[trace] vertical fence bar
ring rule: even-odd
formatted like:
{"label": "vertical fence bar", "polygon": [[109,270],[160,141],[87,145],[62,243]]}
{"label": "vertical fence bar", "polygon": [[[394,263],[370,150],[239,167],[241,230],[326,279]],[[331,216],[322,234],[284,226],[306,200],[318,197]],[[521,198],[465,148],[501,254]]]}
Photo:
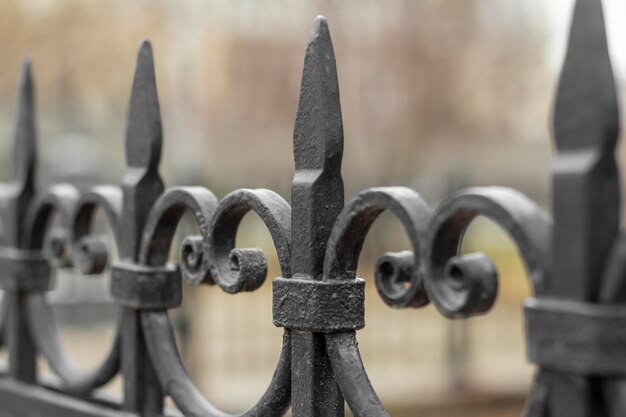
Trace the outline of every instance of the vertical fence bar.
{"label": "vertical fence bar", "polygon": [[[324,17],[317,17],[310,35],[304,63],[299,105],[294,132],[294,154],[296,170],[292,187],[292,271],[295,278],[318,280],[322,278],[323,262],[326,246],[334,221],[343,207],[344,194],[341,173],[341,164],[343,149],[343,132],[335,58],[327,23]],[[344,405],[326,351],[324,334],[292,330],[292,410],[294,416],[342,416]]]}
{"label": "vertical fence bar", "polygon": [[[553,247],[554,259],[554,275],[545,290],[549,296],[597,303],[603,272],[609,252],[618,233],[620,197],[618,172],[614,155],[619,129],[618,105],[606,37],[601,0],[578,0],[575,6],[568,49],[558,89],[554,117],[554,131],[557,153],[553,166],[553,203],[554,225]],[[599,394],[600,384],[592,378],[562,373],[550,373],[548,408],[551,416],[594,417],[605,415],[604,404]]]}
{"label": "vertical fence bar", "polygon": [[[164,189],[164,185],[158,173],[161,149],[162,129],[151,45],[147,42],[143,42],[139,50],[131,94],[126,135],[126,155],[128,168],[123,180],[123,212],[121,228],[122,238],[120,250],[120,260],[132,263],[138,262],[138,254],[145,221],[152,206]],[[128,411],[137,412],[143,415],[160,415],[163,405],[162,394],[146,348],[137,310],[123,306],[122,321],[122,372],[124,376],[124,408]]]}
{"label": "vertical fence bar", "polygon": [[[31,64],[27,59],[22,66],[20,85],[18,95],[18,105],[17,122],[14,141],[13,181],[2,193],[2,243],[6,250],[16,250],[22,246],[26,213],[35,193],[36,139],[34,89],[32,77]],[[12,377],[27,382],[34,382],[36,377],[36,352],[32,339],[29,334],[26,319],[25,302],[26,292],[17,289],[6,293],[8,319],[5,338],[7,344],[9,356],[9,372]]]}

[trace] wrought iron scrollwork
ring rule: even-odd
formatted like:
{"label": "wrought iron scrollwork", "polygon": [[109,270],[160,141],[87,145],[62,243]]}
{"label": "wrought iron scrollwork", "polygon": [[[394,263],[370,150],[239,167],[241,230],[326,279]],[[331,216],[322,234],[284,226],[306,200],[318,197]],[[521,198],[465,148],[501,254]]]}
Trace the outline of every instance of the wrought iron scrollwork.
{"label": "wrought iron scrollwork", "polygon": [[[181,263],[184,277],[192,284],[217,284],[226,292],[253,291],[263,283],[267,270],[264,255],[260,249],[235,249],[234,244],[238,226],[244,215],[251,210],[257,213],[268,227],[276,245],[283,274],[289,272],[290,240],[290,206],[278,195],[268,190],[238,190],[229,194],[219,203],[210,191],[199,187],[169,189],[156,203],[147,222],[140,254],[140,262],[153,266],[159,266],[167,261],[175,228],[183,213],[187,210],[192,213],[200,228],[201,236],[186,238],[181,248]],[[180,357],[167,311],[150,309],[141,312],[142,327],[159,382],[181,411],[190,416],[225,416],[230,415],[218,409],[207,400],[194,385],[187,373]],[[255,405],[240,416],[283,415],[288,408],[290,399],[291,349],[289,335],[286,331],[283,341],[282,351],[273,377],[266,391]]]}
{"label": "wrought iron scrollwork", "polygon": [[[127,170],[120,186],[96,186],[81,194],[73,185],[57,184],[36,195],[35,186],[36,159],[33,85],[30,64],[24,63],[18,111],[13,182],[0,186],[0,287],[7,293],[0,322],[0,343],[8,347],[10,380],[0,376],[0,395],[6,381],[37,385],[36,355],[43,355],[61,380],[60,393],[93,403],[93,391],[121,372],[124,378],[124,401],[101,415],[161,415],[166,394],[185,416],[230,416],[210,403],[192,383],[179,354],[168,312],[182,303],[182,279],[194,285],[213,285],[230,294],[257,290],[266,281],[267,261],[260,248],[236,248],[235,239],[244,215],[254,211],[270,231],[282,274],[273,281],[273,321],[284,329],[282,351],[269,386],[255,405],[238,416],[282,416],[291,408],[295,416],[342,416],[345,400],[355,416],[388,416],[369,379],[359,352],[356,331],[364,326],[365,281],[356,274],[360,253],[371,226],[384,210],[398,218],[409,239],[411,250],[381,255],[377,263],[374,282],[382,300],[392,308],[421,308],[432,302],[442,315],[455,320],[488,312],[498,293],[498,276],[493,262],[483,253],[459,254],[465,230],[478,215],[494,220],[514,240],[527,267],[533,294],[525,303],[528,357],[539,368],[525,412],[528,417],[623,415],[623,352],[626,339],[616,326],[626,323],[626,312],[623,307],[626,240],[619,233],[619,180],[614,154],[620,122],[600,0],[577,0],[569,46],[557,96],[554,124],[557,153],[553,170],[553,225],[534,202],[515,190],[499,187],[467,188],[446,197],[433,212],[417,192],[405,187],[368,188],[345,205],[342,176],[343,132],[335,58],[327,22],[322,16],[316,19],[307,44],[294,137],[295,172],[290,204],[272,190],[234,190],[220,201],[204,187],[177,187],[166,189],[158,171],[161,150],[162,130],[152,51],[147,41],[140,45],[131,95],[126,136]],[[62,349],[45,292],[51,288],[54,268],[73,266],[85,274],[102,273],[110,263],[111,297],[121,311],[115,338],[106,358],[93,370],[80,369]],[[175,233],[183,214],[191,212],[201,234],[184,238],[180,250],[180,265],[168,260]],[[119,259],[112,263],[109,243],[91,229],[97,209],[103,210],[119,250]]]}
{"label": "wrought iron scrollwork", "polygon": [[426,279],[429,296],[443,315],[450,318],[460,318],[483,313],[491,308],[497,294],[497,275],[492,261],[482,253],[458,256],[458,252],[464,232],[471,222],[478,216],[489,218],[505,229],[516,244],[528,270],[531,286],[535,294],[542,294],[545,288],[545,282],[550,275],[550,236],[551,226],[546,216],[535,204],[522,194],[511,189],[499,187],[467,188],[454,194],[442,202],[432,219],[427,256],[428,271]]}
{"label": "wrought iron scrollwork", "polygon": [[121,241],[120,222],[123,204],[123,192],[118,186],[95,186],[82,195],[76,205],[74,221],[72,225],[73,265],[85,274],[95,274],[103,272],[107,265],[110,258],[110,247],[104,237],[92,234],[91,229],[97,209],[103,210],[109,226],[113,233],[118,248]]}
{"label": "wrought iron scrollwork", "polygon": [[[423,247],[426,240],[431,211],[416,191],[404,187],[372,188],[362,192],[349,203],[339,216],[330,237],[324,262],[324,277],[329,280],[355,278],[359,255],[367,233],[378,216],[384,211],[390,211],[401,221],[406,231],[413,250],[412,259],[407,262],[402,254],[387,254],[384,261],[377,264],[376,279],[376,287],[383,300],[392,307],[399,308],[425,306],[429,301],[424,289],[424,268],[422,260]],[[403,284],[408,283],[408,288]]]}
{"label": "wrought iron scrollwork", "polygon": [[[479,215],[488,217],[500,224],[518,245],[527,265],[536,293],[540,293],[549,274],[550,225],[546,216],[527,198],[514,190],[498,187],[472,188],[460,191],[444,200],[433,216],[427,205],[415,191],[400,186],[365,190],[347,206],[339,217],[328,244],[323,275],[327,279],[350,279],[355,277],[358,258],[366,233],[379,214],[388,209],[400,219],[409,237],[413,251],[409,258],[408,253],[386,254],[379,260],[376,280],[377,288],[384,300],[393,307],[421,307],[432,301],[443,315],[452,318],[466,317],[486,312],[493,305],[497,292],[497,275],[492,261],[484,254],[458,255],[465,228]],[[338,383],[352,412],[357,416],[387,416],[386,412],[370,383],[361,359],[354,331],[330,333],[326,335],[328,351]]]}
{"label": "wrought iron scrollwork", "polygon": [[[100,365],[92,370],[81,369],[64,351],[60,341],[51,306],[46,302],[44,293],[29,294],[25,303],[28,311],[27,317],[31,334],[37,348],[47,360],[52,370],[61,380],[65,389],[72,392],[85,393],[103,385],[116,375],[119,369],[119,353],[120,335],[118,330],[107,355]],[[65,183],[51,187],[35,201],[27,219],[26,248],[31,251],[39,251],[43,249],[47,231],[55,214],[61,225],[56,230],[54,248],[49,256],[57,266],[68,266],[71,262],[74,241],[68,237],[73,227],[75,208],[79,200],[79,191],[74,187]]]}
{"label": "wrought iron scrollwork", "polygon": [[260,249],[235,249],[235,239],[239,224],[246,212],[253,211],[258,215],[267,227],[273,240],[277,252],[282,275],[291,276],[290,258],[291,254],[291,211],[288,203],[276,193],[266,189],[252,190],[242,189],[230,193],[219,203],[213,219],[211,231],[208,237],[206,247],[206,254],[209,260],[211,281],[220,286],[225,292],[232,293],[243,291],[252,291],[260,287],[264,282],[267,272],[265,257]]}

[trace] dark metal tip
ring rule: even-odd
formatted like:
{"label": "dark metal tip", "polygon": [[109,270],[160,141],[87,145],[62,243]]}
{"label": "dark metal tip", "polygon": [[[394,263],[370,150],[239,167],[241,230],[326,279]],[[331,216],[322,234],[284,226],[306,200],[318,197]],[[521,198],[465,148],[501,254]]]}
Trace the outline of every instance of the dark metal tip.
{"label": "dark metal tip", "polygon": [[155,74],[152,48],[149,41],[145,40],[140,43],[131,94],[126,135],[126,149],[128,165],[132,167],[156,168],[160,159],[162,135],[162,129]]}
{"label": "dark metal tip", "polygon": [[20,75],[19,98],[20,104],[27,104],[31,101],[31,97],[33,92],[32,65],[31,59],[27,57],[23,59],[21,67]]}
{"label": "dark metal tip", "polygon": [[14,181],[20,184],[21,188],[31,188],[34,184],[34,174],[36,159],[36,134],[35,117],[34,86],[32,72],[32,64],[30,58],[25,58],[22,64],[20,78],[20,83],[18,93],[17,118],[14,142]]}
{"label": "dark metal tip", "polygon": [[333,167],[337,170],[340,169],[343,147],[343,131],[335,57],[331,38],[326,18],[319,16],[315,20],[309,38],[306,53],[302,78],[299,105],[294,132],[294,155],[297,169],[327,169]]}
{"label": "dark metal tip", "polygon": [[311,46],[311,44],[318,42],[324,44],[332,50],[332,42],[330,37],[330,33],[328,23],[326,17],[320,15],[315,18],[313,25],[311,29],[309,40],[309,49]]}
{"label": "dark metal tip", "polygon": [[327,19],[324,15],[319,15],[314,19],[314,23],[311,32],[313,33],[318,32],[322,30],[328,31],[328,24]]}
{"label": "dark metal tip", "polygon": [[139,63],[142,62],[148,65],[154,65],[153,54],[151,42],[147,39],[143,39],[140,43],[138,48],[137,59],[137,65],[139,68]]}
{"label": "dark metal tip", "polygon": [[28,73],[28,76],[31,76],[32,62],[31,58],[28,56],[27,56],[23,58],[22,63],[22,73]]}
{"label": "dark metal tip", "polygon": [[554,117],[554,132],[557,145],[560,150],[602,147],[607,151],[613,151],[618,136],[619,126],[619,114],[615,86],[606,37],[602,3],[598,0],[578,0],[575,5],[568,47],[557,93]]}

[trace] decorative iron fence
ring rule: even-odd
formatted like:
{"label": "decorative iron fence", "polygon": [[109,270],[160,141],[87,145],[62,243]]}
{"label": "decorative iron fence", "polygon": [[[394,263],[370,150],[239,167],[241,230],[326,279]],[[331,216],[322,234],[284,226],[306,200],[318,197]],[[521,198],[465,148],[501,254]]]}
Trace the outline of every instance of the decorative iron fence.
{"label": "decorative iron fence", "polygon": [[[307,48],[294,135],[295,174],[290,204],[269,189],[239,189],[220,200],[204,187],[165,187],[158,173],[162,136],[161,122],[150,43],[140,45],[131,96],[126,137],[127,170],[120,186],[97,186],[82,194],[71,184],[56,184],[40,192],[36,186],[36,131],[31,63],[23,64],[15,145],[13,181],[0,187],[1,215],[0,287],[5,291],[1,339],[8,352],[9,370],[0,376],[0,409],[18,415],[107,416],[181,414],[188,416],[227,416],[207,401],[190,380],[179,354],[167,310],[182,305],[182,278],[193,284],[214,285],[231,294],[258,289],[265,281],[268,266],[261,249],[234,247],[238,226],[247,212],[255,211],[267,226],[277,250],[282,276],[273,281],[273,322],[284,329],[282,352],[267,390],[245,416],[284,415],[290,408],[294,416],[338,416],[344,414],[344,400],[355,416],[388,415],[371,386],[359,354],[356,331],[364,327],[364,280],[356,274],[360,250],[371,225],[384,210],[393,213],[405,227],[412,250],[385,254],[378,260],[374,284],[385,303],[394,308],[420,308],[431,302],[447,318],[456,319],[487,313],[497,297],[498,279],[494,265],[484,253],[458,254],[465,229],[478,215],[493,219],[513,237],[526,263],[534,293],[525,303],[528,358],[539,367],[526,407],[526,416],[580,416],[621,415],[626,408],[623,380],[626,312],[623,308],[626,240],[619,234],[619,174],[614,155],[619,129],[618,108],[600,0],[577,0],[569,45],[557,96],[553,127],[557,152],[553,167],[553,224],[530,199],[512,189],[497,187],[468,188],[448,196],[433,213],[417,192],[404,186],[366,189],[345,205],[341,172],[343,134],[335,60],[326,19],[316,19]],[[92,233],[92,221],[98,207],[107,215],[121,258],[110,266],[110,294],[121,310],[116,336],[105,360],[95,369],[81,369],[62,349],[46,296],[56,268],[73,266],[86,274],[101,272],[108,266],[108,244]],[[167,261],[177,224],[186,212],[192,212],[202,235],[187,237],[182,244],[180,265]],[[123,376],[123,398],[118,404],[98,397],[97,390],[120,372]],[[51,387],[38,381],[36,357],[44,356],[62,383]],[[163,410],[165,396],[170,396],[179,411]],[[62,227],[50,232],[50,223],[56,215]]]}

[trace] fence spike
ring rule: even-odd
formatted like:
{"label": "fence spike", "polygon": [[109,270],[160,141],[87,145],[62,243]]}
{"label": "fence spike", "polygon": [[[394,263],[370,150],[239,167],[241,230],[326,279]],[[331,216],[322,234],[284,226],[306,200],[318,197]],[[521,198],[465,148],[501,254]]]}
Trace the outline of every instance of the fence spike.
{"label": "fence spike", "polygon": [[562,296],[572,295],[591,301],[596,299],[600,287],[597,277],[601,275],[608,253],[617,235],[619,222],[619,176],[614,156],[619,129],[618,103],[606,38],[601,1],[596,0],[578,0],[575,6],[569,45],[558,89],[554,117],[554,134],[558,152],[553,165],[554,248],[555,276],[551,283]]}
{"label": "fence spike", "polygon": [[331,39],[326,19],[320,16],[316,19],[311,31],[305,57],[299,103],[294,132],[294,155],[296,171],[292,191],[292,231],[294,237],[293,272],[317,278],[322,272],[325,246],[335,219],[343,207],[343,182],[341,176],[341,165],[343,150],[343,132],[335,58]]}
{"label": "fence spike", "polygon": [[141,43],[138,54],[135,73],[132,88],[126,135],[126,156],[129,167],[156,170],[160,159],[162,136],[162,127],[154,67],[154,61],[150,42],[146,40]]}
{"label": "fence spike", "polygon": [[[568,47],[557,93],[553,122],[557,152],[553,165],[553,184],[552,197],[554,224],[553,235],[553,249],[554,275],[547,281],[546,292],[550,296],[597,303],[603,272],[609,252],[617,236],[619,227],[619,175],[614,155],[619,129],[618,105],[606,36],[601,0],[578,0],[575,5]],[[589,378],[542,370],[542,374],[550,380],[549,409],[553,415],[593,416],[602,414],[602,401]]]}
{"label": "fence spike", "polygon": [[[123,261],[134,263],[138,262],[142,236],[146,220],[155,202],[163,192],[164,186],[158,172],[162,139],[162,128],[152,50],[149,41],[143,41],[139,48],[130,100],[126,136],[126,154],[128,169],[122,183],[123,197],[123,211],[121,225],[122,239],[118,254]],[[161,415],[163,404],[161,389],[158,383],[153,366],[149,359],[136,310],[124,306],[122,310],[122,322],[121,331],[123,343],[122,347],[121,370],[125,377],[124,384],[124,409],[143,415]]]}
{"label": "fence spike", "polygon": [[[13,176],[11,185],[0,187],[0,230],[2,230],[1,245],[12,248],[20,248],[24,243],[26,216],[35,194],[36,148],[36,125],[35,118],[34,85],[32,77],[32,66],[29,59],[24,59],[21,70],[21,76],[18,92],[16,123],[13,154]],[[9,356],[9,374],[15,379],[33,383],[36,379],[36,349],[26,324],[27,319],[22,295],[12,291],[7,291],[5,298],[7,316],[4,330]],[[3,270],[2,274],[7,278],[16,272]]]}
{"label": "fence spike", "polygon": [[33,190],[35,181],[36,149],[35,103],[34,102],[34,89],[32,77],[32,63],[27,57],[22,63],[18,102],[17,118],[17,122],[15,134],[13,170],[15,183],[19,185],[20,190]]}
{"label": "fence spike", "polygon": [[126,134],[126,154],[128,169],[123,181],[124,201],[123,231],[124,236],[120,250],[121,258],[136,260],[144,224],[151,207],[164,189],[164,185],[158,173],[158,166],[160,159],[162,136],[162,128],[154,67],[154,63],[151,45],[148,41],[143,41],[139,48],[130,101]]}
{"label": "fence spike", "polygon": [[23,60],[18,90],[16,120],[13,149],[13,177],[10,184],[3,184],[0,188],[0,198],[2,202],[0,212],[0,227],[3,231],[1,239],[4,246],[19,247],[23,244],[23,238],[26,213],[35,193],[36,151],[36,131],[34,93],[34,84],[32,78],[32,67],[29,59]]}
{"label": "fence spike", "polygon": [[613,74],[609,55],[601,0],[578,0],[575,6],[568,48],[557,92],[554,119],[554,133],[558,150],[594,148],[612,157],[617,140],[619,127],[618,105]]}
{"label": "fence spike", "polygon": [[299,104],[294,133],[294,155],[297,170],[308,169],[313,169],[333,171],[340,171],[343,148],[343,129],[340,106],[336,66],[334,52],[327,22],[324,17],[320,16],[316,18],[310,35],[305,58],[301,87]]}
{"label": "fence spike", "polygon": [[[323,263],[327,242],[334,222],[343,207],[343,183],[341,175],[341,164],[343,149],[343,132],[335,58],[327,23],[325,17],[317,17],[310,35],[305,57],[301,86],[299,105],[294,132],[294,157],[296,170],[292,186],[292,276],[313,279],[322,279]],[[312,415],[328,417],[338,417],[343,415],[344,401],[338,387],[326,352],[324,334],[293,331],[291,332],[292,354],[292,375],[299,375],[292,379],[292,411],[295,416]]]}

